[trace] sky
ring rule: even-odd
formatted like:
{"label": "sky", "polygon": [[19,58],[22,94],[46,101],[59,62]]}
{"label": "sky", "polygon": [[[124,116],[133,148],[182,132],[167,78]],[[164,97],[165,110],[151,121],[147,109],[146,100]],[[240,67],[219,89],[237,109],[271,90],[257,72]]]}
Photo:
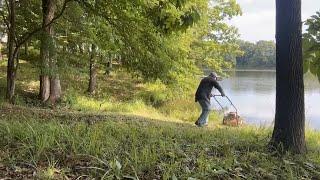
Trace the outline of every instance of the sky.
{"label": "sky", "polygon": [[[230,23],[238,28],[241,36],[241,39],[249,41],[255,42],[259,40],[275,40],[275,0],[237,0],[241,7],[243,12],[242,16],[236,17],[231,20]],[[302,19],[303,21],[307,19],[311,16],[315,14],[316,11],[320,11],[320,0],[302,0]]]}

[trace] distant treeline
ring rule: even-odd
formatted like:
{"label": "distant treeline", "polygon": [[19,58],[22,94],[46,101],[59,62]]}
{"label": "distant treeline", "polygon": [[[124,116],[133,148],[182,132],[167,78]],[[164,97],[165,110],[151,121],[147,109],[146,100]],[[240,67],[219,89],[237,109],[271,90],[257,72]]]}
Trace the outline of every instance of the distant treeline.
{"label": "distant treeline", "polygon": [[276,64],[276,49],[275,42],[273,41],[259,41],[255,43],[250,42],[246,41],[239,41],[238,43],[240,47],[241,51],[243,51],[243,55],[236,57],[236,68],[250,68],[267,69],[271,69],[275,68]]}

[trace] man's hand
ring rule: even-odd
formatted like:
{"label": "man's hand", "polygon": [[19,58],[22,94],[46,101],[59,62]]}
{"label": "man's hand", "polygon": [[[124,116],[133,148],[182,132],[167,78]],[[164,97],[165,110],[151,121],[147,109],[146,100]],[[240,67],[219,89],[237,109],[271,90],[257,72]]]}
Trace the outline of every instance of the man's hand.
{"label": "man's hand", "polygon": [[222,97],[225,97],[225,94],[221,94]]}

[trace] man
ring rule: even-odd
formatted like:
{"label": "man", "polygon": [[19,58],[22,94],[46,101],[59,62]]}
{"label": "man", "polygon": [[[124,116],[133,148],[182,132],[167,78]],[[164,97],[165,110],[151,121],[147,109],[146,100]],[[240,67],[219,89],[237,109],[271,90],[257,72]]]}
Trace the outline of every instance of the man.
{"label": "man", "polygon": [[194,123],[199,127],[207,126],[208,124],[208,117],[211,109],[210,108],[210,98],[212,95],[211,93],[214,86],[217,90],[218,89],[222,96],[225,96],[225,94],[223,90],[217,81],[218,81],[218,77],[216,73],[214,72],[212,72],[206,77],[202,79],[199,85],[195,95],[195,102],[199,102],[200,105],[202,109],[202,112],[200,116],[196,122]]}

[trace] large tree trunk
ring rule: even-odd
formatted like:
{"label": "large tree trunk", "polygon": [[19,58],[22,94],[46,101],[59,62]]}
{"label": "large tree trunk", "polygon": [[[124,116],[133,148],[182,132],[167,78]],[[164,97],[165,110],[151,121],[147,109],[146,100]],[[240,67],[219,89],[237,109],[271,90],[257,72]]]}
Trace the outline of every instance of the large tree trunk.
{"label": "large tree trunk", "polygon": [[15,35],[15,0],[10,0],[9,3],[9,24],[10,24],[8,32],[8,40],[7,44],[8,50],[8,55],[7,74],[7,82],[6,97],[9,101],[9,102],[13,103],[14,99],[15,87],[15,58],[16,54],[15,47],[15,39],[14,41]]}
{"label": "large tree trunk", "polygon": [[40,51],[42,64],[41,70],[40,81],[40,95],[42,102],[48,101],[53,104],[60,98],[61,94],[61,90],[60,81],[58,73],[58,69],[56,63],[56,55],[54,37],[54,30],[52,25],[45,26],[50,23],[54,17],[55,11],[55,0],[42,0],[43,16],[43,29],[41,43],[41,47]]}
{"label": "large tree trunk", "polygon": [[41,72],[40,79],[40,95],[39,93],[42,102],[46,102],[48,99],[50,95],[50,80],[48,75],[43,74],[43,72]]}
{"label": "large tree trunk", "polygon": [[303,153],[306,151],[305,138],[305,120],[304,97],[303,67],[302,54],[302,33],[301,10],[301,0],[276,0],[276,8],[277,12],[276,19],[276,61],[277,59],[276,68],[277,72],[276,79],[276,109],[274,130],[270,144],[274,147],[280,147],[285,151],[289,150],[298,153]]}
{"label": "large tree trunk", "polygon": [[93,94],[96,88],[97,78],[97,72],[95,60],[96,52],[96,46],[93,44],[92,44],[90,60],[88,61],[90,61],[89,72],[89,81],[88,92],[91,94]]}
{"label": "large tree trunk", "polygon": [[50,59],[50,68],[52,71],[50,78],[50,96],[48,100],[50,104],[55,104],[57,100],[59,100],[61,96],[61,88],[59,75],[58,71],[58,67],[57,65],[55,49],[56,47],[54,46],[52,51],[52,55]]}
{"label": "large tree trunk", "polygon": [[59,100],[61,96],[61,88],[59,75],[56,75],[50,78],[50,95],[49,100],[48,100],[50,104],[55,104],[57,100]]}

